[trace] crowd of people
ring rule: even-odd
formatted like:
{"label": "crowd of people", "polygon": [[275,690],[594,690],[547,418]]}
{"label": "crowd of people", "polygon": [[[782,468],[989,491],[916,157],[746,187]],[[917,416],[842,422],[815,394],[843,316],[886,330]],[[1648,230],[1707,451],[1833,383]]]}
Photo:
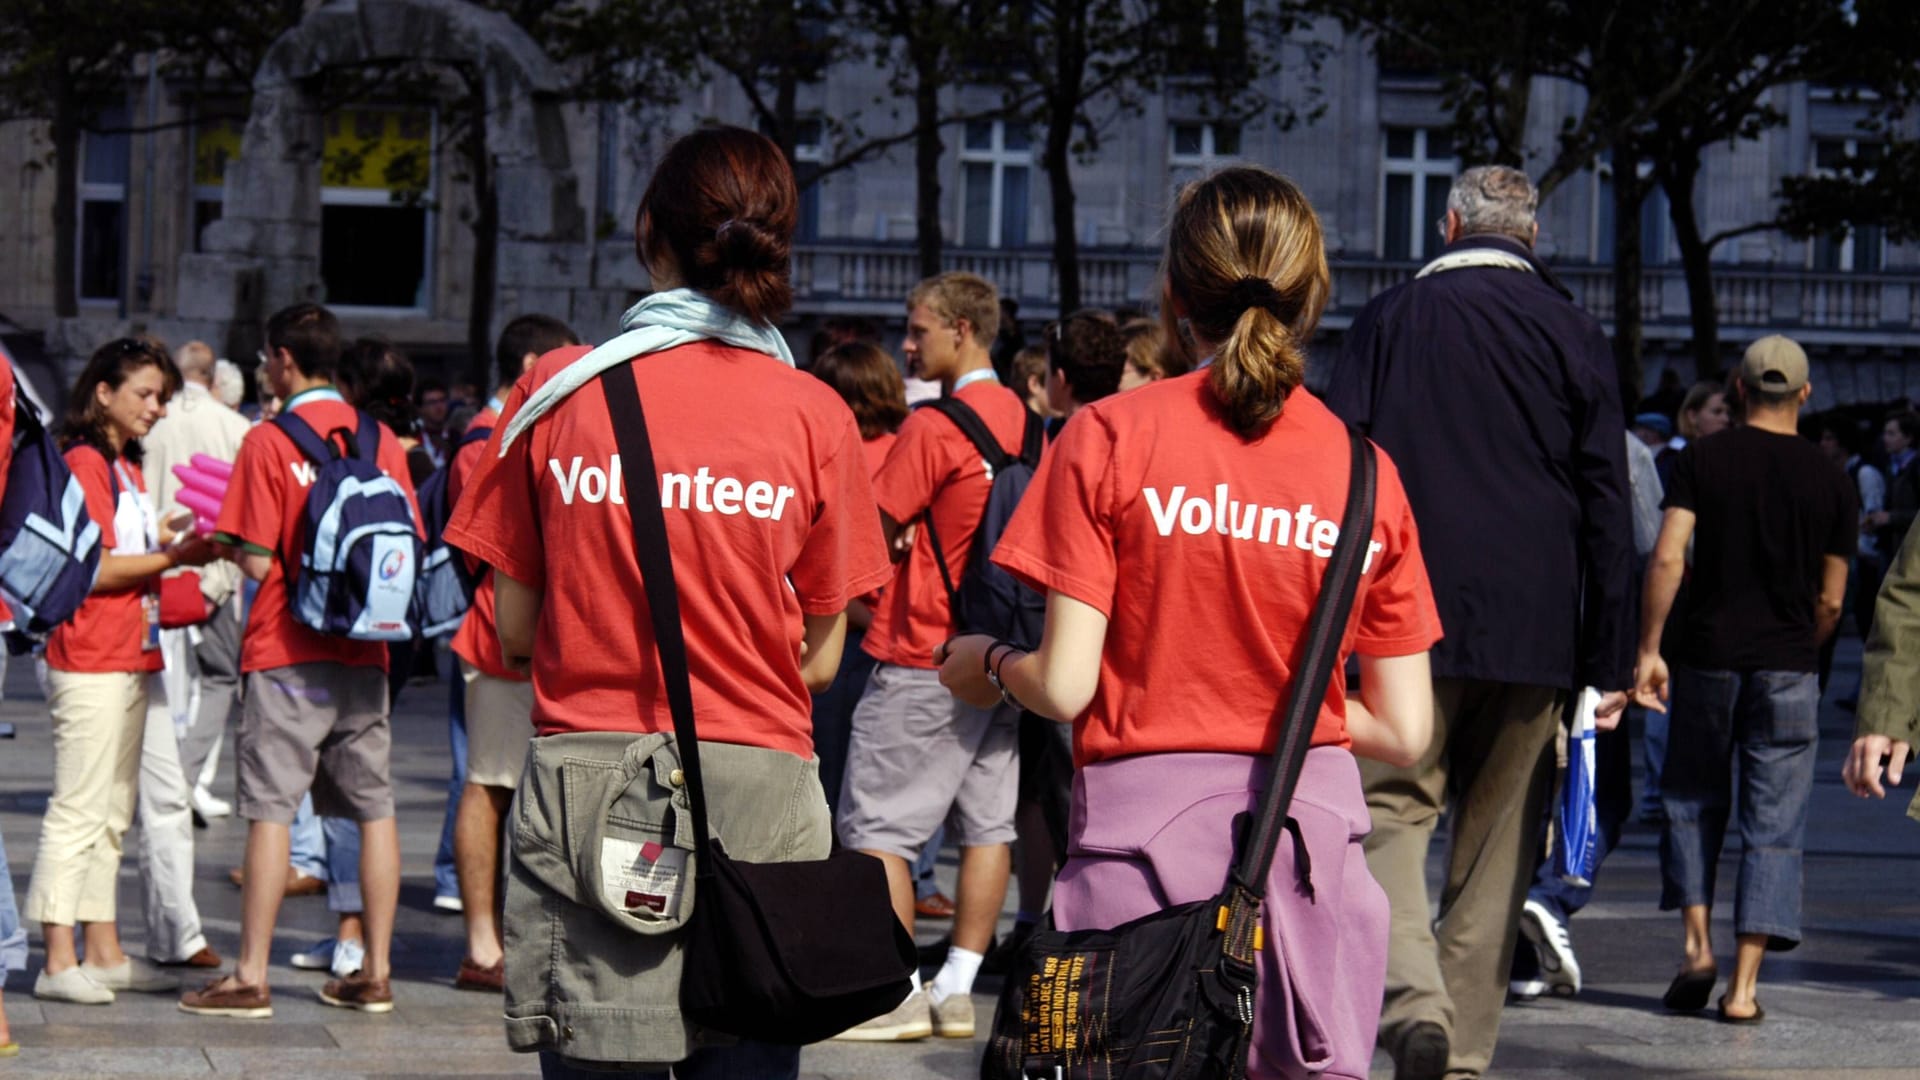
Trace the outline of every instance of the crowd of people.
{"label": "crowd of people", "polygon": [[[1725,381],[1662,388],[1625,417],[1606,336],[1535,254],[1535,188],[1517,169],[1478,166],[1452,185],[1442,253],[1358,314],[1321,393],[1304,390],[1310,342],[1331,287],[1320,222],[1300,188],[1264,168],[1230,167],[1181,190],[1167,228],[1159,313],[1068,312],[1027,341],[1011,303],[971,273],[929,277],[904,297],[904,373],[873,322],[833,318],[797,360],[781,332],[798,199],[786,161],[761,135],[715,127],[680,139],[661,160],[636,215],[636,245],[653,289],[597,348],[544,314],[514,318],[497,341],[492,392],[417,376],[403,351],[380,339],[348,340],[325,306],[297,303],[267,320],[256,404],[243,403],[243,373],[204,346],[122,337],[88,358],[56,430],[102,550],[90,595],[36,650],[54,740],[52,790],[22,910],[0,872],[0,966],[26,968],[26,920],[45,948],[36,997],[104,1006],[122,992],[174,992],[187,1013],[265,1019],[275,924],[284,897],[325,892],[339,928],[291,963],[328,972],[323,1002],[375,1014],[394,1009],[391,955],[401,870],[390,761],[392,703],[442,655],[451,767],[434,902],[466,920],[456,987],[502,996],[510,1045],[540,1054],[544,1076],[797,1077],[798,1047],[707,1038],[679,1009],[695,830],[709,827],[732,859],[794,863],[848,848],[878,859],[898,923],[950,921],[892,1008],[840,1033],[849,1042],[974,1037],[977,976],[1008,970],[1039,928],[1106,928],[1213,894],[1236,854],[1236,823],[1266,790],[1278,703],[1311,662],[1299,649],[1341,532],[1352,429],[1378,447],[1378,479],[1360,586],[1321,702],[1268,888],[1247,1076],[1365,1077],[1378,1044],[1404,1080],[1478,1077],[1492,1061],[1505,999],[1582,989],[1569,923],[1593,891],[1544,857],[1570,708],[1581,688],[1598,691],[1597,870],[1632,808],[1630,728],[1645,745],[1641,818],[1661,826],[1662,908],[1681,911],[1683,950],[1665,1005],[1702,1011],[1720,978],[1710,927],[1718,853],[1731,827],[1744,842],[1722,1021],[1759,1023],[1761,959],[1800,942],[1800,867],[1823,677],[1846,604],[1870,644],[1847,783],[1880,796],[1911,753],[1920,563],[1905,535],[1920,504],[1913,412],[1888,415],[1875,454],[1844,416],[1801,417],[1812,390],[1806,353],[1784,336],[1755,341]],[[334,629],[314,588],[336,539],[310,505],[322,495],[394,500],[409,536],[377,548],[369,582],[446,551],[466,612],[436,643],[369,590]],[[232,813],[247,821],[238,958],[224,973],[194,906],[193,822]],[[658,492],[683,645],[661,640],[634,506]],[[146,955],[122,948],[114,899],[124,836],[139,821]],[[231,475],[211,522],[186,505],[181,480],[207,458]],[[672,685],[686,677],[707,781],[676,738]],[[1427,849],[1441,824],[1450,832],[1443,894],[1428,897]],[[0,365],[0,451],[27,401]],[[221,748],[234,717],[235,799],[221,798]],[[942,848],[959,851],[951,899],[933,875]],[[1013,932],[995,935],[1010,886],[1018,890]]]}

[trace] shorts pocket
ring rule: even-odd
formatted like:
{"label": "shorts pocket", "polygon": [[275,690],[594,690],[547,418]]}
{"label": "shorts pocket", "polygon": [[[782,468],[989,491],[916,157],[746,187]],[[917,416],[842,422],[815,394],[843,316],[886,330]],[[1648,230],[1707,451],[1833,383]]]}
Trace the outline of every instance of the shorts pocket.
{"label": "shorts pocket", "polygon": [[567,757],[559,764],[565,798],[565,847],[585,905],[595,907],[621,927],[643,934],[665,933],[682,927],[691,913],[694,893],[691,816],[678,759],[664,734],[635,738],[610,770],[603,759]]}

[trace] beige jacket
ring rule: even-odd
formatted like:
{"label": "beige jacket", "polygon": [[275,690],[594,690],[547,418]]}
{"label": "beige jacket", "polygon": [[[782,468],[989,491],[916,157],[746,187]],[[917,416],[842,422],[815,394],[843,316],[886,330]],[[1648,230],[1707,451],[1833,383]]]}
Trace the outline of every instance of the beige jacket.
{"label": "beige jacket", "polygon": [[[1855,737],[1878,734],[1920,747],[1920,541],[1920,528],[1909,530],[1889,568],[1879,592],[1865,655]],[[1916,796],[1908,811],[1910,817],[1920,821],[1920,796]],[[1909,763],[1908,772],[1920,774],[1920,769]]]}
{"label": "beige jacket", "polygon": [[[188,464],[195,453],[202,453],[232,464],[251,425],[247,419],[214,398],[208,389],[189,380],[167,406],[167,414],[158,421],[142,441],[145,458],[142,466],[148,487],[163,518],[179,510],[173,501],[182,484],[171,467]],[[240,573],[233,563],[217,560],[200,569],[201,589],[209,603],[218,606],[231,597],[240,584]]]}

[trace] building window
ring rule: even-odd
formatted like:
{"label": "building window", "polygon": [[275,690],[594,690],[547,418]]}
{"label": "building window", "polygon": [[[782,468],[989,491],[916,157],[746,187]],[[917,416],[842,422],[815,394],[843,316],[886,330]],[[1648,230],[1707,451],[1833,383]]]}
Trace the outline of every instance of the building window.
{"label": "building window", "polygon": [[1380,255],[1392,260],[1423,260],[1438,252],[1442,242],[1436,224],[1444,219],[1447,197],[1457,168],[1450,131],[1442,128],[1409,128],[1391,127],[1384,129],[1380,221]]}
{"label": "building window", "polygon": [[1000,121],[972,121],[967,123],[961,156],[963,172],[961,230],[963,246],[981,248],[1021,247],[1027,245],[1031,184],[1033,171],[1030,128],[1025,124]]}
{"label": "building window", "polygon": [[244,113],[203,116],[193,127],[192,235],[191,250],[204,251],[203,235],[206,227],[223,216],[224,200],[224,173],[227,164],[239,156],[246,120]]}
{"label": "building window", "polygon": [[126,206],[131,138],[127,132],[112,130],[127,127],[128,113],[123,105],[103,110],[94,123],[96,129],[82,133],[77,248],[77,297],[84,301],[120,301],[125,274]]}
{"label": "building window", "polygon": [[822,192],[818,174],[825,160],[824,123],[818,118],[800,119],[796,124],[794,143],[794,168],[799,197],[798,218],[794,239],[803,243],[818,242],[821,236],[820,224],[822,204]]}
{"label": "building window", "polygon": [[[1886,232],[1881,226],[1849,226],[1817,237],[1811,242],[1810,263],[1814,270],[1850,272],[1877,272],[1885,267]],[[1847,175],[1862,181],[1872,178],[1884,150],[1884,144],[1873,141],[1834,138],[1815,140],[1813,175],[1827,177]]]}
{"label": "building window", "polygon": [[421,311],[428,309],[432,250],[433,115],[426,109],[358,108],[332,112],[324,118],[321,203],[321,278],[327,303],[333,307]]}
{"label": "building window", "polygon": [[1242,0],[1163,0],[1157,20],[1163,32],[1171,31],[1175,44],[1170,56],[1171,70],[1177,75],[1234,74],[1247,63],[1246,2]]}
{"label": "building window", "polygon": [[[1614,186],[1614,168],[1609,150],[1603,153],[1594,174],[1594,200],[1591,250],[1595,264],[1612,265],[1616,258]],[[1668,263],[1670,230],[1669,202],[1664,190],[1655,184],[1649,188],[1640,206],[1640,241],[1642,266],[1655,266]],[[1639,162],[1639,176],[1644,180],[1652,174],[1651,162]]]}
{"label": "building window", "polygon": [[1239,160],[1241,151],[1241,129],[1238,124],[1213,122],[1178,122],[1170,125],[1168,158],[1170,183],[1176,192],[1185,184],[1198,179],[1219,168]]}

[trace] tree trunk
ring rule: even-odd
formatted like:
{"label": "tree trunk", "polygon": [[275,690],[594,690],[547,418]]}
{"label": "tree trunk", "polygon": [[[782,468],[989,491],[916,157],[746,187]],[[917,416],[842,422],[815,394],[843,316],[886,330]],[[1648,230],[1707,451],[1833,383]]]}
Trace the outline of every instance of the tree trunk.
{"label": "tree trunk", "polygon": [[1637,176],[1633,159],[1616,149],[1613,189],[1613,263],[1614,327],[1613,346],[1624,411],[1631,417],[1635,404],[1644,394],[1644,316],[1641,296],[1644,262],[1641,246],[1640,213],[1649,189],[1648,183]]}
{"label": "tree trunk", "polygon": [[1722,363],[1719,350],[1718,317],[1709,247],[1704,240],[1693,202],[1699,168],[1698,161],[1674,161],[1660,171],[1660,181],[1669,198],[1670,218],[1675,230],[1675,240],[1680,249],[1688,294],[1697,379],[1716,380],[1721,376]]}
{"label": "tree trunk", "polygon": [[1043,166],[1048,176],[1051,202],[1053,258],[1059,297],[1059,311],[1063,316],[1082,307],[1078,241],[1075,226],[1075,191],[1071,175],[1071,116],[1064,119],[1055,114],[1050,123],[1043,153]]}
{"label": "tree trunk", "polygon": [[[487,139],[487,96],[483,73],[475,72],[469,83],[470,112],[467,122],[471,127],[466,140],[476,210],[472,227],[474,239],[467,335],[470,368],[475,386],[489,387],[492,351],[492,321],[497,283],[497,263],[500,234],[500,216],[497,183]],[[555,312],[564,319],[567,312]]]}
{"label": "tree trunk", "polygon": [[915,142],[916,198],[916,237],[920,274],[924,279],[941,273],[943,241],[940,218],[941,187],[939,169],[944,150],[939,127],[940,114],[939,99],[940,81],[937,58],[916,57],[915,101],[917,130]]}
{"label": "tree trunk", "polygon": [[53,207],[53,306],[56,318],[77,317],[78,156],[80,131],[79,107],[64,60],[56,60],[50,69],[53,115],[51,127],[55,166]]}

